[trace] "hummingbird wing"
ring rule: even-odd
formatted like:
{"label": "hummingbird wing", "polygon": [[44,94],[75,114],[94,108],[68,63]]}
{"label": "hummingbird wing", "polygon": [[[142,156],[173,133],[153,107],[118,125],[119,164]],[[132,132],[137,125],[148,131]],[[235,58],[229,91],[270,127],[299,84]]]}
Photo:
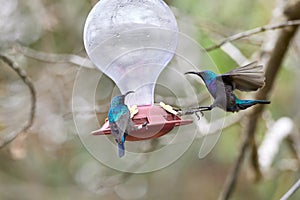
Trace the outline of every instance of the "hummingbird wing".
{"label": "hummingbird wing", "polygon": [[265,79],[263,71],[263,66],[257,64],[257,61],[256,61],[246,65],[232,70],[224,74],[220,75],[221,78],[224,83],[224,84],[231,85],[233,89],[237,89],[243,91],[254,91],[260,88],[264,85],[264,81]]}
{"label": "hummingbird wing", "polygon": [[117,111],[119,112],[115,112],[116,117],[115,115],[114,119],[115,118],[114,122],[110,122],[110,125],[111,131],[113,135],[117,140],[119,142],[121,141],[124,134],[127,130],[127,127],[130,120],[130,113],[126,105],[116,109],[118,109]]}

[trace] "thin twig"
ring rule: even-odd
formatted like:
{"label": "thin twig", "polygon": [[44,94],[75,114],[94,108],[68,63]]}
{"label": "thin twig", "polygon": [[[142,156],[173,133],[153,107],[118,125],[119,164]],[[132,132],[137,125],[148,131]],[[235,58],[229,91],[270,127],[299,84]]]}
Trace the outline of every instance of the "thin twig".
{"label": "thin twig", "polygon": [[255,136],[251,141],[251,155],[250,153],[251,160],[251,164],[254,171],[255,172],[254,177],[254,181],[258,182],[262,178],[262,174],[261,169],[259,163],[259,158],[257,144],[255,140]]}
{"label": "thin twig", "polygon": [[287,191],[288,192],[284,194],[280,199],[281,200],[288,200],[300,187],[300,179]]}
{"label": "thin twig", "polygon": [[207,51],[211,51],[219,48],[225,44],[229,42],[232,42],[243,38],[248,37],[252,35],[264,32],[270,30],[274,30],[283,28],[291,26],[295,26],[300,25],[300,20],[293,20],[291,21],[287,21],[283,23],[272,25],[267,25],[260,27],[255,28],[247,31],[238,33],[234,35],[227,37],[217,44],[207,48],[204,49]]}
{"label": "thin twig", "polygon": [[11,142],[22,132],[26,132],[33,124],[35,115],[36,105],[36,92],[33,84],[31,80],[26,74],[26,72],[14,63],[11,59],[4,55],[0,54],[0,59],[16,72],[18,75],[22,80],[28,87],[31,95],[31,107],[28,121],[21,130],[22,131],[16,131],[10,134],[9,135],[9,136],[5,138],[0,140],[0,149],[2,148]]}
{"label": "thin twig", "polygon": [[91,61],[87,58],[82,57],[77,55],[71,54],[59,54],[47,53],[39,51],[34,50],[30,48],[23,46],[20,44],[15,44],[14,48],[15,48],[16,51],[21,53],[27,57],[31,58],[45,62],[58,63],[69,63],[87,68],[91,69],[95,69],[95,67]]}

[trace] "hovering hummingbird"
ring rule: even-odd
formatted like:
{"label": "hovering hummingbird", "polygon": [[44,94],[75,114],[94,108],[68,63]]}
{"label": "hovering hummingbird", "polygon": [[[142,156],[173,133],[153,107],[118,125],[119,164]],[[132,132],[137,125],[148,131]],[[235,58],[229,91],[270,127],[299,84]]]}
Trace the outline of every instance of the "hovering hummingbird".
{"label": "hovering hummingbird", "polygon": [[147,125],[147,123],[145,123],[139,126],[135,126],[130,116],[130,112],[127,106],[124,101],[126,96],[131,93],[135,93],[132,91],[130,91],[123,95],[115,96],[111,101],[110,107],[108,115],[109,127],[110,125],[111,132],[115,139],[118,144],[118,153],[119,157],[120,157],[124,156],[125,152],[124,142],[125,142],[126,137],[132,129],[133,130],[138,130]]}
{"label": "hovering hummingbird", "polygon": [[243,110],[254,105],[259,104],[268,104],[271,102],[267,100],[243,100],[238,98],[233,92],[236,89],[242,91],[254,91],[260,88],[264,85],[264,75],[262,69],[263,65],[257,65],[257,62],[253,62],[246,65],[232,70],[224,74],[218,75],[211,71],[207,70],[199,72],[187,72],[184,74],[195,74],[201,77],[205,84],[208,90],[214,99],[214,101],[211,106],[198,107],[200,111],[204,111],[213,109],[214,107],[218,107],[228,112],[238,112],[239,110]]}

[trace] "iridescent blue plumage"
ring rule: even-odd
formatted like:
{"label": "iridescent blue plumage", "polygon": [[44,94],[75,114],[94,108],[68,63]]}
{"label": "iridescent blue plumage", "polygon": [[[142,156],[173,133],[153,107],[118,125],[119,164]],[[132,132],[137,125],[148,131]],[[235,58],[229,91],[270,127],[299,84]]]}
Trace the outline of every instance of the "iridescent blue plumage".
{"label": "iridescent blue plumage", "polygon": [[204,107],[199,107],[200,111],[209,110],[213,109],[215,107],[219,107],[226,111],[233,112],[238,112],[239,110],[243,110],[256,104],[269,104],[271,101],[263,100],[242,100],[237,98],[233,92],[236,89],[243,91],[254,91],[263,86],[264,84],[264,78],[262,69],[262,65],[257,65],[257,61],[249,64],[235,69],[224,74],[218,75],[211,71],[207,70],[200,72],[188,72],[184,74],[195,74],[201,77],[205,84],[208,90],[213,97],[214,101],[212,105]]}
{"label": "iridescent blue plumage", "polygon": [[208,89],[209,87],[209,91],[214,98],[216,97],[217,93],[217,79],[218,75],[213,72],[208,70],[206,70],[202,72],[203,80],[206,80],[204,81],[206,86],[207,86]]}
{"label": "iridescent blue plumage", "polygon": [[132,121],[130,117],[130,112],[127,106],[124,102],[126,96],[127,95],[134,92],[130,91],[125,94],[125,95],[121,95],[114,97],[111,101],[110,110],[109,108],[108,118],[111,131],[111,132],[115,139],[118,144],[118,148],[119,156],[120,157],[124,156],[125,152],[124,143],[128,134],[129,131],[134,128],[133,122]]}

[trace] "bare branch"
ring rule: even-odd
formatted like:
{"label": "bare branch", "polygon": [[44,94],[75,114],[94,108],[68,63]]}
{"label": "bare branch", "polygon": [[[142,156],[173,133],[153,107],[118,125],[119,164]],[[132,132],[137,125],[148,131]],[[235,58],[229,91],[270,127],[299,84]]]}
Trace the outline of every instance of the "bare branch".
{"label": "bare branch", "polygon": [[300,188],[300,178],[288,191],[288,192],[283,195],[280,199],[281,200],[288,200],[291,196],[293,194]]}
{"label": "bare branch", "polygon": [[225,44],[229,42],[231,42],[244,38],[248,37],[252,35],[260,33],[271,30],[281,29],[287,27],[300,25],[300,20],[294,20],[290,21],[286,21],[286,22],[273,25],[268,25],[260,27],[255,28],[250,30],[244,31],[246,32],[241,32],[226,38],[217,44],[207,48],[204,49],[207,51],[211,51],[219,48]]}
{"label": "bare branch", "polygon": [[240,169],[242,165],[243,160],[248,146],[250,141],[248,137],[244,136],[243,137],[242,142],[241,144],[238,152],[239,152],[238,156],[230,173],[230,174],[226,180],[224,188],[225,188],[221,194],[220,198],[218,199],[222,200],[225,199],[223,200],[229,199],[229,198],[233,191],[235,187],[236,181],[238,177]]}
{"label": "bare branch", "polygon": [[254,137],[251,141],[251,155],[250,153],[251,161],[251,165],[255,173],[254,176],[254,181],[256,181],[256,182],[260,180],[261,180],[262,176],[261,167],[260,169],[259,160],[259,156],[258,151],[257,144],[255,140],[255,139]]}
{"label": "bare branch", "polygon": [[[197,26],[201,27],[201,31],[202,30],[210,37],[215,39],[213,40],[218,40],[220,41],[226,38],[230,35],[233,35],[233,31],[232,28],[226,27],[219,24],[214,24],[210,21],[208,22],[202,21],[198,21],[197,24]],[[249,44],[257,46],[260,46],[263,41],[263,37],[262,36],[252,35],[252,37],[250,39],[249,37],[243,38],[241,38]],[[235,30],[235,32],[241,32],[241,30]]]}
{"label": "bare branch", "polygon": [[[282,29],[278,37],[275,42],[273,49],[269,54],[266,60],[265,73],[266,78],[266,82],[265,87],[260,90],[256,95],[256,99],[267,99],[269,94],[272,89],[275,80],[281,65],[283,59],[288,49],[290,43],[297,29],[297,25],[300,25],[300,20],[296,20],[294,21],[289,21],[276,25],[269,25],[242,33],[233,36],[217,45],[213,48],[209,48],[212,50],[224,44],[228,41],[232,41],[260,32],[268,30],[272,30],[289,26],[289,29]],[[228,176],[223,193],[221,194],[220,199],[225,200],[229,199],[234,190],[241,167],[248,148],[252,144],[255,142],[255,134],[258,120],[264,108],[263,104],[258,106],[254,107],[252,111],[246,119],[245,123],[245,127],[243,133],[243,138],[242,143],[238,157],[235,163],[233,168]],[[286,10],[295,5],[290,5],[284,10]],[[288,21],[290,20],[289,16],[286,16]],[[280,4],[282,10],[284,5]],[[264,58],[267,56],[263,54]],[[252,161],[257,162],[255,159]],[[252,164],[256,166],[256,163]]]}
{"label": "bare branch", "polygon": [[45,62],[62,63],[69,63],[87,68],[91,69],[95,69],[95,67],[91,61],[87,58],[82,57],[77,55],[71,54],[57,54],[47,53],[39,51],[34,50],[30,48],[23,46],[19,44],[16,44],[14,47],[17,52],[21,53],[26,56],[30,58],[31,58]]}
{"label": "bare branch", "polygon": [[14,140],[20,133],[25,132],[33,125],[35,115],[36,105],[36,92],[33,84],[30,78],[27,76],[25,71],[18,66],[9,58],[7,56],[3,55],[0,54],[0,59],[16,72],[18,75],[22,80],[28,87],[30,92],[31,98],[31,107],[28,121],[20,131],[15,131],[11,133],[5,138],[0,140],[0,149],[2,148]]}

